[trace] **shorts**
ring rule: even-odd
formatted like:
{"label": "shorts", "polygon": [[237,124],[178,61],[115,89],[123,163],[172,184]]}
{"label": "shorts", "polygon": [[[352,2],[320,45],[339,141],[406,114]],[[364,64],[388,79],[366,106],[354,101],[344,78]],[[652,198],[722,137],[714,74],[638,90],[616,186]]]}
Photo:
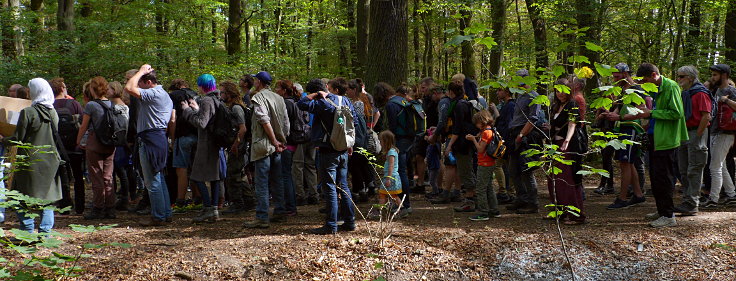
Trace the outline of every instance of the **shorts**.
{"label": "shorts", "polygon": [[427,141],[422,137],[417,137],[417,138],[414,145],[415,150],[414,151],[415,155],[419,156],[426,157],[427,149],[429,145],[429,142]]}
{"label": "shorts", "polygon": [[[614,159],[620,162],[636,164],[641,163],[641,152],[639,144],[632,144],[627,146],[623,149],[616,150]],[[642,133],[638,133],[634,128],[635,127],[626,126],[620,128],[620,134],[622,134],[618,139],[622,141],[625,140],[636,141]]]}
{"label": "shorts", "polygon": [[190,168],[193,162],[194,150],[196,146],[197,140],[197,136],[185,136],[178,138],[174,141],[173,156],[172,166],[175,168]]}

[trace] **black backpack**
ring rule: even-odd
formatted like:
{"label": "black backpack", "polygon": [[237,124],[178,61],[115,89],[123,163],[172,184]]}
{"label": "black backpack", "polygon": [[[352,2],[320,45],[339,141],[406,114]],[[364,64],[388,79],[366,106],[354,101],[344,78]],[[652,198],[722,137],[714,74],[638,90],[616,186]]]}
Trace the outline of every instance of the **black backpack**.
{"label": "black backpack", "polygon": [[294,116],[290,116],[290,130],[289,135],[287,138],[287,143],[292,144],[302,144],[306,143],[310,141],[310,134],[311,128],[309,125],[309,113],[301,110],[297,107],[296,103],[293,99],[288,98],[284,99],[288,112]]}
{"label": "black backpack", "polygon": [[426,115],[420,102],[415,100],[411,101],[402,100],[401,102],[393,101],[392,102],[402,107],[402,109],[398,115],[398,123],[400,132],[399,135],[408,135],[415,136],[424,133],[426,130]]}
{"label": "black backpack", "polygon": [[224,148],[230,148],[237,138],[238,129],[237,117],[231,109],[216,96],[208,96],[214,100],[215,108],[216,109],[215,114],[210,120],[206,128],[215,144],[219,147]]}
{"label": "black backpack", "polygon": [[506,148],[503,138],[501,136],[495,128],[487,128],[486,130],[493,130],[493,135],[491,139],[488,143],[485,151],[486,155],[494,159],[501,159],[505,156]]}
{"label": "black backpack", "polygon": [[68,108],[64,107],[61,107],[56,109],[58,116],[58,131],[62,144],[67,150],[72,151],[76,150],[76,140],[79,130],[80,126],[79,119],[79,114],[72,114]]}
{"label": "black backpack", "polygon": [[96,127],[94,127],[94,132],[99,142],[106,146],[123,146],[127,145],[127,139],[128,119],[123,114],[123,110],[116,109],[112,106],[108,106],[100,100],[93,100],[102,107],[104,112],[102,118]]}

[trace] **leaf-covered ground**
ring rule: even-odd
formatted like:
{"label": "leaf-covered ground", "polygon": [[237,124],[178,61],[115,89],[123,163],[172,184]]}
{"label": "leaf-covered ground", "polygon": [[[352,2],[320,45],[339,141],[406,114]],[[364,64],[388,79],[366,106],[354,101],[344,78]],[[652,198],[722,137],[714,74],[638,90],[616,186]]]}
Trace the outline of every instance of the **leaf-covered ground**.
{"label": "leaf-covered ground", "polygon": [[[329,236],[308,235],[306,230],[320,226],[323,217],[316,206],[307,206],[299,208],[299,215],[265,230],[248,230],[240,228],[243,221],[252,218],[252,213],[223,217],[222,221],[212,224],[191,224],[193,213],[177,215],[173,223],[165,227],[142,228],[135,222],[142,217],[119,212],[119,220],[98,221],[103,224],[119,223],[118,227],[111,230],[68,238],[60,251],[67,254],[75,254],[84,243],[104,243],[117,242],[134,244],[132,248],[106,248],[89,250],[90,257],[80,263],[87,270],[79,280],[206,280],[373,280],[381,277],[387,280],[571,280],[569,268],[564,259],[554,221],[542,220],[542,215],[516,215],[502,209],[502,217],[485,222],[470,222],[467,213],[454,213],[450,205],[431,205],[420,196],[413,195],[414,215],[397,222],[394,234],[383,247],[379,247],[376,239],[370,236],[367,228],[376,229],[378,222],[361,223],[357,231]],[[578,226],[561,226],[578,280],[736,280],[736,208],[702,212],[693,217],[678,218],[678,227],[652,230],[642,216],[654,210],[653,198],[641,206],[612,211],[604,209],[613,199],[613,195],[597,196],[588,188],[586,206],[588,224]],[[90,224],[79,217],[69,216],[57,218],[57,229],[63,233],[71,233],[68,224]],[[547,202],[547,194],[540,194],[541,202]],[[364,212],[370,205],[363,205]]]}

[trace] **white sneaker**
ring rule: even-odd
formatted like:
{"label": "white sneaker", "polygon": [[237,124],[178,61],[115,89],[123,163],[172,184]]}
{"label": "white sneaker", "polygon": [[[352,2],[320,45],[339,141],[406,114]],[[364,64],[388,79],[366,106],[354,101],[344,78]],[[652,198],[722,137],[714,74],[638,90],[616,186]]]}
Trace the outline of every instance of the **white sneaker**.
{"label": "white sneaker", "polygon": [[654,221],[650,222],[650,226],[655,228],[668,227],[676,226],[677,225],[676,221],[674,217],[670,218],[662,216],[663,217],[661,217]]}
{"label": "white sneaker", "polygon": [[648,213],[645,217],[646,220],[651,221],[658,219],[660,216],[658,212],[653,212],[655,213]]}

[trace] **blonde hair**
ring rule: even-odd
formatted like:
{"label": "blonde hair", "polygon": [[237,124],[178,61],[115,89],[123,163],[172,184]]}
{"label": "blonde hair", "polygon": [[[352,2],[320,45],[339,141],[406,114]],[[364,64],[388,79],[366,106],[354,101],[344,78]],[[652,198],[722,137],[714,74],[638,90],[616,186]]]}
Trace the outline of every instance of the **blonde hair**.
{"label": "blonde hair", "polygon": [[398,150],[395,145],[395,136],[391,131],[387,130],[385,130],[379,134],[379,140],[381,144],[381,154],[386,155],[387,155],[391,148]]}

